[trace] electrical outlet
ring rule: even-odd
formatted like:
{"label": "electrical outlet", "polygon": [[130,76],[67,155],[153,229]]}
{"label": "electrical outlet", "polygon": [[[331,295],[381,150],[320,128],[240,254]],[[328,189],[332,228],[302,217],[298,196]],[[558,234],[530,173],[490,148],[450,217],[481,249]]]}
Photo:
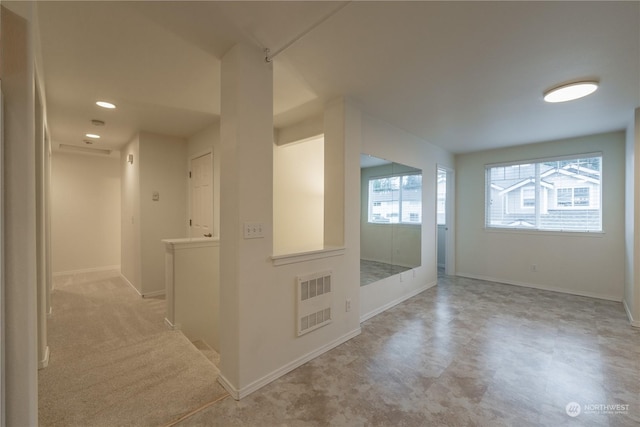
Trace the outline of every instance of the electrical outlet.
{"label": "electrical outlet", "polygon": [[346,299],[345,304],[345,310],[346,312],[350,312],[351,310],[351,299]]}
{"label": "electrical outlet", "polygon": [[264,227],[263,223],[259,222],[244,222],[244,239],[264,238]]}

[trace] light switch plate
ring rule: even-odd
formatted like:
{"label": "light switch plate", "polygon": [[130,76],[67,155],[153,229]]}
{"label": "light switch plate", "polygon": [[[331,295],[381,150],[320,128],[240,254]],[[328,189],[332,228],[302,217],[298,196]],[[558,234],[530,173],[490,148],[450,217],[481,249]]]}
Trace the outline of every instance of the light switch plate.
{"label": "light switch plate", "polygon": [[244,222],[244,238],[247,239],[260,238],[264,238],[264,227],[263,223],[259,222]]}

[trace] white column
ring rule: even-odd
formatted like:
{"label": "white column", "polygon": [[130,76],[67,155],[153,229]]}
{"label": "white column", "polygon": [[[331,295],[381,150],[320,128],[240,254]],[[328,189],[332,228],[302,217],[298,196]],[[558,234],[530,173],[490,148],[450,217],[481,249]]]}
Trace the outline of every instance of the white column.
{"label": "white column", "polygon": [[[220,190],[220,326],[221,382],[232,392],[245,386],[261,372],[258,361],[262,346],[269,345],[265,336],[260,334],[265,322],[256,307],[264,307],[264,301],[260,299],[272,284],[273,273],[270,258],[273,246],[272,230],[273,168],[273,112],[272,65],[264,60],[264,53],[256,48],[238,44],[222,58],[221,91],[221,140],[220,161],[221,167]],[[246,222],[260,223],[264,234],[262,238],[244,239],[243,226]]]}
{"label": "white column", "polygon": [[38,364],[37,329],[36,230],[34,111],[34,83],[32,45],[29,22],[2,6],[1,11],[1,46],[0,75],[4,99],[4,196],[5,302],[5,374],[4,407],[7,426],[33,426],[38,424],[38,399],[37,370]]}

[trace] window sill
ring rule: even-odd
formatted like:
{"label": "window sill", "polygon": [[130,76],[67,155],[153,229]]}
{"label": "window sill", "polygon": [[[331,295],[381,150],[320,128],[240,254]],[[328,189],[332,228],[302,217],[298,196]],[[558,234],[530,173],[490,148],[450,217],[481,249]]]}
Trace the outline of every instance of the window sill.
{"label": "window sill", "polygon": [[544,236],[580,237],[589,237],[600,238],[604,237],[606,233],[603,231],[573,231],[569,230],[565,231],[557,230],[533,230],[508,228],[488,227],[484,227],[484,231],[492,233],[503,233],[522,234]]}
{"label": "window sill", "polygon": [[277,255],[273,255],[271,259],[274,266],[288,265],[289,264],[305,262],[318,259],[322,259],[331,257],[344,255],[345,251],[345,247],[327,247],[320,250],[296,253]]}

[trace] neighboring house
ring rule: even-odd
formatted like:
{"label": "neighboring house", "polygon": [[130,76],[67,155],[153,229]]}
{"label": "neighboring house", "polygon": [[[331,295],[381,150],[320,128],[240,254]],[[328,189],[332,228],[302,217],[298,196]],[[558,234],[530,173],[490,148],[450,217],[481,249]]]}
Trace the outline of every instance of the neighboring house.
{"label": "neighboring house", "polygon": [[[541,164],[540,177],[540,229],[570,229],[574,219],[577,227],[584,230],[586,221],[589,229],[600,229],[600,197],[601,172],[592,166],[573,163],[562,165],[557,162]],[[535,227],[536,209],[536,197],[535,164],[502,167],[498,172],[503,173],[503,179],[496,179],[493,175],[490,187],[491,195],[491,226],[524,228]],[[510,171],[509,168],[517,168],[517,171]],[[494,167],[491,172],[495,174]]]}

